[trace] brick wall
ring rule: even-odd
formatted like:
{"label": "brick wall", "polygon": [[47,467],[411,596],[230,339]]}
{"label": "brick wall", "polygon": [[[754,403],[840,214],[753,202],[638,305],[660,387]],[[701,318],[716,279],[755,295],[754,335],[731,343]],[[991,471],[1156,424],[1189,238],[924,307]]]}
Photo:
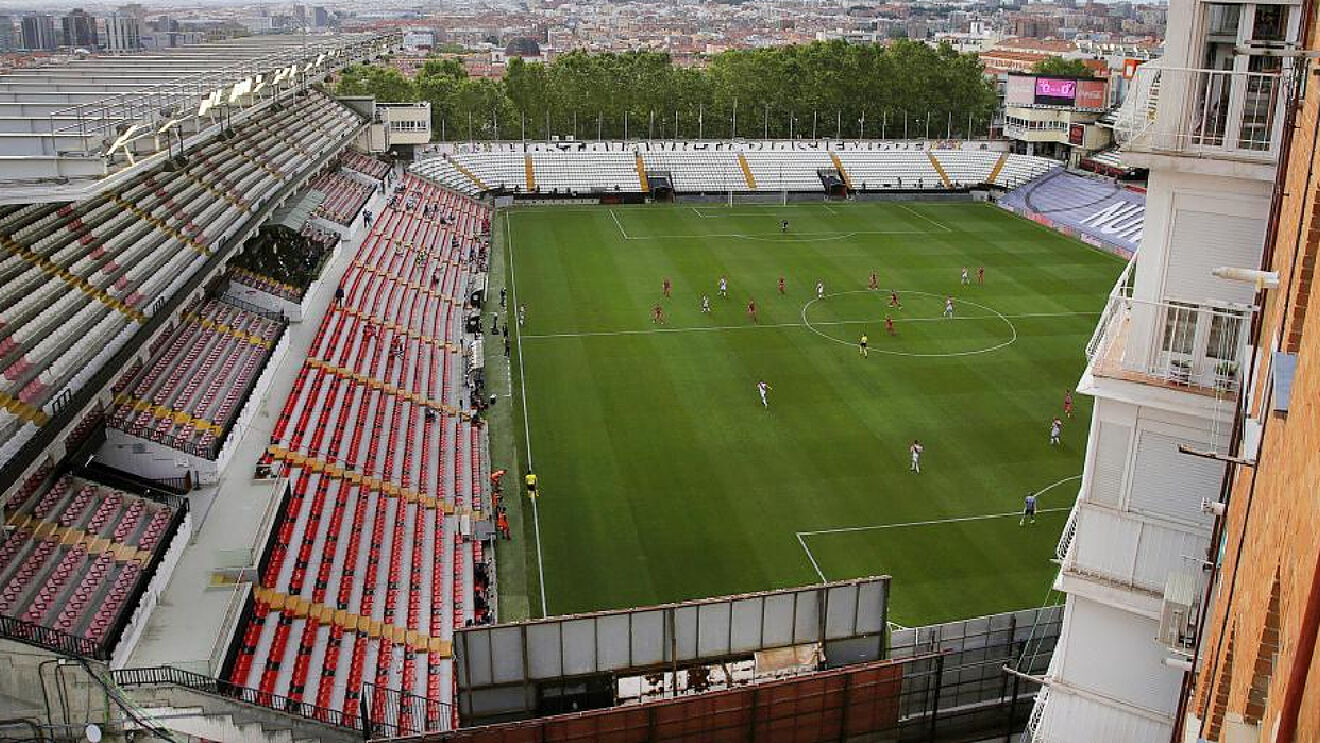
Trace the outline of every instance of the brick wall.
{"label": "brick wall", "polygon": [[[1307,316],[1307,307],[1318,299],[1312,279],[1320,243],[1320,128],[1320,87],[1308,68],[1310,80],[1298,114],[1292,145],[1283,166],[1286,177],[1270,267],[1281,275],[1281,288],[1265,293],[1259,344],[1263,360],[1253,384],[1252,416],[1264,422],[1263,443],[1256,468],[1240,467],[1235,477],[1227,519],[1224,563],[1205,627],[1205,638],[1190,709],[1203,721],[1206,740],[1221,741],[1222,720],[1260,721],[1262,741],[1271,740],[1284,696],[1320,546],[1320,356],[1320,319]],[[1272,406],[1268,352],[1273,348],[1300,354],[1287,417],[1268,412]],[[1313,657],[1301,709],[1297,741],[1320,741],[1320,656]],[[1314,20],[1306,48],[1318,48]]]}

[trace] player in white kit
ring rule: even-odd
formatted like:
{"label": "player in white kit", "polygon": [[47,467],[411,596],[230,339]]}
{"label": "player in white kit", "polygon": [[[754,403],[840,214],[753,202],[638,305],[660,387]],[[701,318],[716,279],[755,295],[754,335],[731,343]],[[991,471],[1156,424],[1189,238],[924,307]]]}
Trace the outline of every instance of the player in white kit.
{"label": "player in white kit", "polygon": [[704,313],[709,313],[711,312],[709,296],[703,293],[701,301],[701,311]]}
{"label": "player in white kit", "polygon": [[757,383],[757,388],[763,407],[768,408],[767,392],[772,389],[763,379]]}
{"label": "player in white kit", "polygon": [[943,314],[944,318],[952,319],[954,316],[954,311],[953,298],[950,296],[946,298],[944,312]]}
{"label": "player in white kit", "polygon": [[725,276],[721,276],[718,283],[718,292],[720,296],[727,298],[727,279]]}
{"label": "player in white kit", "polygon": [[823,281],[818,281],[816,285],[817,300],[824,300],[824,286]]}

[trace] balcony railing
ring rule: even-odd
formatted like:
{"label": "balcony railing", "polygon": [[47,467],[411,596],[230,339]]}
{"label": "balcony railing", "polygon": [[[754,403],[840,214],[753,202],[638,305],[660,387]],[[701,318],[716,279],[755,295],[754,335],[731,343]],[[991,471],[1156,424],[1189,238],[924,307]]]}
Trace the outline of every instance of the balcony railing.
{"label": "balcony railing", "polygon": [[[1175,523],[1168,514],[1139,507],[1123,511],[1079,501],[1072,511],[1077,521],[1069,520],[1073,533],[1061,557],[1061,568],[1065,573],[1092,578],[1154,594],[1162,591],[1170,573],[1187,569],[1194,556],[1203,555],[1208,545],[1209,520],[1193,521],[1199,514],[1189,514]],[[1131,550],[1118,549],[1115,545],[1132,545]]]}
{"label": "balcony railing", "polygon": [[1131,296],[1130,266],[1113,290],[1087,351],[1092,373],[1096,375],[1225,397],[1235,395],[1242,379],[1252,307],[1222,306],[1175,301],[1146,301]]}
{"label": "balcony railing", "polygon": [[1282,72],[1256,72],[1169,68],[1150,63],[1138,69],[1116,117],[1115,136],[1130,151],[1273,161],[1278,153],[1280,130],[1289,89],[1290,75]]}

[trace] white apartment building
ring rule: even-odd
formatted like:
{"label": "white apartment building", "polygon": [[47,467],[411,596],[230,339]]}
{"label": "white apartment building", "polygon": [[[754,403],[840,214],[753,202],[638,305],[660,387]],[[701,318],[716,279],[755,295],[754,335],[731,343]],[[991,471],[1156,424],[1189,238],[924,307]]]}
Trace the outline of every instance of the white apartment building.
{"label": "white apartment building", "polygon": [[[1244,365],[1252,360],[1248,340],[1255,286],[1215,277],[1216,267],[1259,267],[1285,110],[1294,79],[1292,60],[1251,54],[1251,43],[1296,41],[1301,4],[1170,0],[1166,56],[1139,69],[1120,112],[1118,131],[1126,164],[1150,169],[1144,234],[1139,251],[1115,287],[1087,350],[1089,363],[1077,389],[1096,398],[1079,497],[1057,548],[1061,568],[1054,587],[1066,595],[1065,625],[1028,729],[1032,740],[1042,743],[1120,743],[1170,740],[1205,589],[1213,516],[1202,504],[1219,500],[1224,465],[1220,461],[1180,452],[1180,447],[1228,455],[1234,409]],[[1243,448],[1253,447],[1251,430],[1246,430]]]}

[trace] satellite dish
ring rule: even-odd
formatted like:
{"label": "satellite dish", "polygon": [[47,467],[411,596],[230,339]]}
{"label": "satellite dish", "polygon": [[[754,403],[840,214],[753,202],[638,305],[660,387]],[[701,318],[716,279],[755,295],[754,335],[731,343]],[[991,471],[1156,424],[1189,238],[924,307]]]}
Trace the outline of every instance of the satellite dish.
{"label": "satellite dish", "polygon": [[102,730],[97,724],[88,724],[85,729],[85,735],[87,740],[91,743],[99,743],[102,739]]}

